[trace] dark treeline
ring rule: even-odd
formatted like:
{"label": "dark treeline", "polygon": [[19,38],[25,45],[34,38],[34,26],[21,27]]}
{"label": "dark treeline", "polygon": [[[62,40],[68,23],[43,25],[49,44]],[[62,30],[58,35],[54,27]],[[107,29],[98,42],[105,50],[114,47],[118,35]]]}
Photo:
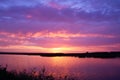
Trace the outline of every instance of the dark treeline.
{"label": "dark treeline", "polygon": [[6,54],[19,55],[34,55],[46,57],[57,57],[55,56],[62,57],[62,56],[69,57],[73,57],[86,58],[120,58],[120,52],[96,52],[88,53],[90,52],[82,53],[24,53],[10,52],[0,52],[0,54]]}
{"label": "dark treeline", "polygon": [[54,57],[57,56],[67,56],[65,57],[69,56],[67,57],[73,57],[86,58],[120,58],[120,52],[96,52],[90,53],[86,52],[88,53],[69,53],[65,54],[63,53],[49,54],[40,54],[40,56]]}

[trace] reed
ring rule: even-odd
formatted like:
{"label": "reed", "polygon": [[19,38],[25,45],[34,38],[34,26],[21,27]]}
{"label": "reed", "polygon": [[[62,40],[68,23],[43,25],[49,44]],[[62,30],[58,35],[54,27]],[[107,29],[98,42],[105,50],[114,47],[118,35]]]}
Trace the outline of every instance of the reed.
{"label": "reed", "polygon": [[47,72],[45,68],[43,68],[39,71],[31,70],[31,71],[29,74],[26,70],[19,72],[13,71],[9,71],[8,72],[7,67],[8,66],[4,67],[0,65],[0,80],[77,80],[71,77],[66,75],[67,76],[62,76],[56,77],[51,74],[47,74]]}

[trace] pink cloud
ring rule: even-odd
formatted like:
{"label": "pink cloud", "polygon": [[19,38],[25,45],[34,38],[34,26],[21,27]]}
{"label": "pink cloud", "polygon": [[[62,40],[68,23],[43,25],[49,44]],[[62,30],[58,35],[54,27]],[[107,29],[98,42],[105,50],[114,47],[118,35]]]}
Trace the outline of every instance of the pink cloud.
{"label": "pink cloud", "polygon": [[25,39],[30,38],[77,38],[84,37],[82,38],[87,37],[95,37],[110,38],[114,38],[119,36],[111,35],[109,35],[105,34],[107,35],[103,34],[90,34],[76,33],[70,33],[64,30],[60,30],[62,31],[55,31],[57,32],[53,31],[55,32],[44,31],[32,33],[33,32],[23,33],[20,32],[16,33],[12,33],[4,32],[0,32],[0,35],[2,35],[13,38]]}
{"label": "pink cloud", "polygon": [[[26,50],[28,49],[32,49],[32,47],[30,47],[30,46],[46,48],[50,49],[53,48],[60,48],[65,47],[63,48],[67,47],[69,48],[78,47],[72,50],[73,52],[76,51],[94,51],[92,50],[96,51],[101,50],[99,51],[106,50],[112,50],[114,47],[114,50],[118,50],[118,49],[120,46],[116,44],[120,43],[118,42],[120,41],[116,40],[118,36],[109,35],[95,34],[91,34],[75,33],[71,33],[67,31],[63,30],[60,31],[52,32],[48,31],[34,32],[35,33],[30,32],[26,33],[19,32],[17,33],[1,32],[0,33],[0,45],[2,48],[0,48],[1,49],[5,48],[3,47],[7,47],[10,46],[11,48],[10,49],[14,49],[14,46],[18,46],[18,50],[19,48],[19,46],[25,46],[27,47]],[[43,48],[41,51],[44,50]],[[13,46],[13,48],[11,47]],[[39,51],[38,49],[37,51]]]}

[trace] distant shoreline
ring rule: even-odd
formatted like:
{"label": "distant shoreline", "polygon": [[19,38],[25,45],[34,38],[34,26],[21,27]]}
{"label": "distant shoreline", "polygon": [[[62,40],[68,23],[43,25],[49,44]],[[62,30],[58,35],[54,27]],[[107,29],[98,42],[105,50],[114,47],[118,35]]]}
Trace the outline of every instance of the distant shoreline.
{"label": "distant shoreline", "polygon": [[15,52],[0,52],[0,54],[9,55],[31,55],[36,56],[49,57],[73,57],[86,58],[120,58],[120,52],[97,52],[87,53],[89,52],[83,53],[24,53],[20,52],[22,53],[18,52],[19,53]]}

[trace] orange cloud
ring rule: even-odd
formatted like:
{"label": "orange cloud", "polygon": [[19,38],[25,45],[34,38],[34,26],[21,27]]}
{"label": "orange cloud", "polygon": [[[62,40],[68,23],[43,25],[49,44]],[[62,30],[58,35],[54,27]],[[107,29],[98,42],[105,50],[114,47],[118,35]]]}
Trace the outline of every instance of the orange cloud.
{"label": "orange cloud", "polygon": [[114,38],[118,36],[111,35],[107,35],[103,34],[105,35],[101,34],[90,34],[76,33],[72,33],[62,30],[64,31],[60,31],[54,32],[44,31],[33,33],[30,32],[26,33],[20,33],[22,32],[15,33],[1,32],[0,31],[0,35],[2,35],[13,38],[25,39],[28,38],[70,38],[83,37],[97,37],[110,38]]}
{"label": "orange cloud", "polygon": [[116,37],[112,35],[108,35],[96,34],[89,34],[75,33],[70,33],[66,31],[62,30],[64,31],[51,32],[38,32],[33,34],[32,37],[36,37],[34,38],[39,37],[47,37],[54,38],[58,37],[63,38],[68,38],[81,37],[103,37],[108,38],[112,38]]}
{"label": "orange cloud", "polygon": [[[27,33],[23,33],[19,32],[15,34],[16,33],[0,32],[0,36],[1,36],[5,36],[3,38],[1,37],[0,40],[0,51],[17,51],[22,52],[20,51],[27,52],[55,52],[53,53],[58,52],[66,52],[64,53],[71,52],[79,52],[92,51],[90,52],[95,51],[101,51],[112,50],[113,47],[116,51],[120,46],[120,45],[114,43],[114,45],[112,44],[106,45],[108,44],[104,45],[105,44],[100,45],[96,45],[92,46],[92,44],[86,46],[84,42],[83,43],[82,45],[82,41],[78,43],[75,43],[75,41],[72,41],[72,43],[70,38],[82,38],[93,37],[110,38],[114,38],[118,36],[109,35],[95,34],[88,34],[74,33],[70,33],[66,31],[62,30],[64,31],[50,32],[46,31],[33,33],[29,32]],[[47,38],[49,38],[47,39],[39,40],[39,38]],[[52,38],[52,39],[48,39],[50,38]],[[58,39],[60,38],[61,40]]]}

